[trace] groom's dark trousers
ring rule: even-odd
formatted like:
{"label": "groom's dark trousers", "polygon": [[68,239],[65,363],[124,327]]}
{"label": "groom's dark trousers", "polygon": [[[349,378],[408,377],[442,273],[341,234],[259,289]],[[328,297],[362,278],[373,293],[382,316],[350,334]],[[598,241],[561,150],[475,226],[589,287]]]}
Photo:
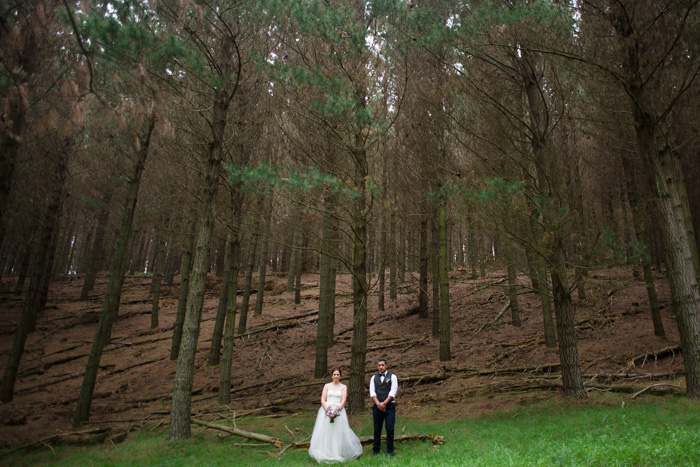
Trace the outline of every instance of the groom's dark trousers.
{"label": "groom's dark trousers", "polygon": [[376,405],[373,405],[374,436],[373,451],[374,455],[380,452],[382,426],[385,425],[387,437],[387,454],[393,454],[394,448],[394,433],[395,417],[396,411],[394,402],[388,404],[385,412],[378,409]]}

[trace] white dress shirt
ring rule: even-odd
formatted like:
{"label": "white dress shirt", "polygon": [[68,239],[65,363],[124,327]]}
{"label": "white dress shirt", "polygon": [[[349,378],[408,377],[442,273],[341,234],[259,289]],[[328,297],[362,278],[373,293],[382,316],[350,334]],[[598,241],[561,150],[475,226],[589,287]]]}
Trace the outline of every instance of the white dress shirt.
{"label": "white dress shirt", "polygon": [[[398,380],[395,374],[391,373],[391,387],[389,395],[392,399],[392,401],[396,398],[396,394],[398,389]],[[374,381],[376,375],[373,375],[370,379],[369,392],[370,398],[374,398],[376,396],[375,385]],[[385,378],[384,374],[380,377],[380,382],[383,383]],[[381,403],[382,401],[378,401]]]}

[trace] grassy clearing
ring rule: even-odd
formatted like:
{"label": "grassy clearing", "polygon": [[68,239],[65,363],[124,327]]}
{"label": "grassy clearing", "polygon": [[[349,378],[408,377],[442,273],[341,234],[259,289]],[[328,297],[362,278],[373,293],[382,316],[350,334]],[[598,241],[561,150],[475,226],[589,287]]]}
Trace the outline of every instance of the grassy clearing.
{"label": "grassy clearing", "polygon": [[[566,404],[540,403],[476,418],[459,418],[436,421],[426,421],[398,411],[397,433],[425,433],[442,435],[447,439],[444,445],[435,447],[426,442],[398,443],[394,458],[371,457],[371,447],[366,446],[363,456],[347,465],[463,466],[700,466],[700,403],[683,398],[669,397],[630,401],[623,407],[622,398],[612,395],[596,395],[591,402],[583,404]],[[279,450],[266,446],[234,446],[248,441],[238,438],[219,439],[212,431],[201,432],[198,427],[193,430],[196,436],[186,441],[170,445],[167,441],[167,432],[157,435],[147,432],[133,433],[123,445],[79,448],[60,446],[38,452],[18,454],[0,459],[3,465],[66,465],[132,466],[141,465],[168,466],[192,465],[201,466],[235,466],[316,465],[305,450],[288,450],[280,456]],[[286,442],[306,440],[312,429],[314,415],[310,412],[284,418],[265,418],[247,419],[238,427],[279,437]],[[372,431],[371,415],[353,417],[352,425],[358,435],[370,435]]]}

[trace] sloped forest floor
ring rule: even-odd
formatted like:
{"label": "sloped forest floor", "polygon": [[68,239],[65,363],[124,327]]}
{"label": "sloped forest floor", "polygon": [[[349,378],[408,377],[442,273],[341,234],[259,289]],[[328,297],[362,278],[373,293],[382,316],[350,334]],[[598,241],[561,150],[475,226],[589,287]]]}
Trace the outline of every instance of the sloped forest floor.
{"label": "sloped forest floor", "polygon": [[[451,361],[439,361],[439,340],[431,338],[431,319],[420,318],[417,312],[417,276],[407,276],[395,301],[386,298],[386,311],[378,311],[376,293],[370,298],[366,381],[380,358],[386,358],[400,381],[398,400],[402,413],[433,420],[477,415],[545,399],[560,400],[558,352],[545,346],[540,301],[520,276],[519,302],[523,326],[512,326],[510,309],[497,318],[508,302],[505,271],[493,271],[485,277],[470,281],[467,271],[451,272]],[[219,366],[207,366],[221,280],[210,276],[202,318],[196,365],[192,410],[197,418],[212,420],[218,417],[275,411],[313,410],[318,407],[323,383],[330,380],[313,378],[319,289],[317,275],[304,274],[301,305],[294,305],[293,294],[286,292],[286,277],[271,276],[267,281],[262,315],[254,315],[251,302],[247,336],[235,339],[232,400],[228,408],[217,405]],[[643,279],[633,277],[630,267],[590,271],[585,301],[574,298],[580,359],[588,391],[620,390],[631,393],[654,386],[644,394],[665,390],[681,393],[683,364],[667,283],[663,275],[655,275],[667,338],[655,337]],[[46,308],[39,317],[36,329],[27,340],[13,401],[0,406],[0,449],[21,446],[57,433],[70,432],[82,376],[95,332],[107,278],[101,278],[89,300],[79,302],[81,280],[56,282],[51,287]],[[118,321],[114,324],[111,342],[104,351],[88,428],[109,426],[111,434],[167,426],[176,362],[169,359],[173,326],[177,308],[178,282],[163,291],[160,306],[160,327],[150,330],[150,276],[137,275],[125,281]],[[339,276],[336,304],[336,343],[329,352],[329,367],[340,366],[349,372],[352,331],[352,301],[349,275]],[[13,281],[2,282],[0,322],[0,364],[4,371],[24,297],[12,295]]]}

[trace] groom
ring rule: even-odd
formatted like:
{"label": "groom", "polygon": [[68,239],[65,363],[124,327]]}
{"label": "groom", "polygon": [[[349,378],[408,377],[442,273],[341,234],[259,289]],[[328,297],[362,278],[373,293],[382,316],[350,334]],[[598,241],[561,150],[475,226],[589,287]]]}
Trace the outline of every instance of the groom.
{"label": "groom", "polygon": [[392,374],[387,371],[387,363],[385,359],[378,360],[378,374],[374,375],[370,380],[369,389],[369,394],[374,403],[373,408],[374,434],[373,455],[379,454],[381,442],[381,438],[382,426],[385,425],[387,438],[387,455],[392,456],[394,449],[395,404],[394,403],[398,387],[398,381],[396,375]]}

